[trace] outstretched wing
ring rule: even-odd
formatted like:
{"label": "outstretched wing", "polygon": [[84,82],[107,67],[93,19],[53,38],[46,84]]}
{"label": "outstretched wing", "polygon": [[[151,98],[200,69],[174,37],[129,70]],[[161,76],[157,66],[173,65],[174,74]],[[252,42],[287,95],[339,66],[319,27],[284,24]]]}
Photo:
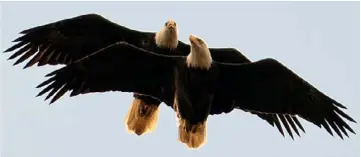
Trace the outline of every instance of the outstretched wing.
{"label": "outstretched wing", "polygon": [[[144,32],[131,29],[117,24],[97,14],[87,14],[62,20],[39,26],[24,30],[20,32],[22,35],[12,42],[18,42],[3,52],[15,52],[8,58],[11,60],[20,57],[15,61],[14,65],[19,64],[30,58],[32,58],[26,64],[24,68],[30,67],[37,63],[40,66],[48,64],[52,65],[63,64],[68,64],[92,53],[113,43],[123,41],[135,45],[148,51],[152,51],[158,53],[170,53],[168,49],[163,49],[157,48],[154,42],[154,38],[155,32]],[[214,59],[215,60],[220,62],[235,63],[243,62],[248,60],[245,56],[235,49],[231,48],[209,48]],[[187,56],[190,51],[190,46],[179,40],[179,44],[175,54]]]}
{"label": "outstretched wing", "polygon": [[81,94],[111,91],[134,92],[145,94],[159,98],[161,93],[169,88],[168,82],[172,81],[173,67],[177,59],[184,59],[181,57],[170,57],[153,53],[123,42],[118,42],[98,51],[75,62],[48,74],[49,79],[40,84],[37,88],[46,86],[38,95],[39,96],[49,92],[49,93],[46,99],[52,97],[51,103],[55,102],[59,98],[68,91],[71,91],[71,96],[75,96]]}
{"label": "outstretched wing", "polygon": [[20,57],[14,64],[15,65],[23,62],[28,58],[32,57],[30,61],[26,64],[24,68],[30,67],[37,63],[39,67],[46,64],[54,65],[61,64],[67,64],[73,61],[75,61],[96,51],[109,45],[119,41],[124,41],[133,44],[133,45],[142,44],[142,41],[147,39],[152,33],[141,32],[130,29],[112,22],[97,14],[88,14],[66,19],[40,26],[21,31],[22,36],[21,36],[13,41],[17,43],[3,52],[10,52],[16,50],[8,59],[13,59]]}
{"label": "outstretched wing", "polygon": [[[339,108],[347,108],[323,93],[301,78],[279,62],[273,59],[265,59],[253,63],[241,65],[219,64],[221,75],[215,97],[214,102],[218,108],[214,109],[220,113],[229,111],[234,108],[238,108],[253,113],[262,113],[273,116],[275,120],[279,118],[284,123],[289,123],[298,135],[298,131],[294,123],[303,129],[295,116],[301,117],[310,122],[320,127],[324,127],[333,136],[331,128],[343,139],[342,132],[348,137],[346,130],[355,133],[353,130],[342,118],[344,118],[352,122],[357,122]],[[286,128],[291,137],[293,137],[291,130],[288,125]]]}

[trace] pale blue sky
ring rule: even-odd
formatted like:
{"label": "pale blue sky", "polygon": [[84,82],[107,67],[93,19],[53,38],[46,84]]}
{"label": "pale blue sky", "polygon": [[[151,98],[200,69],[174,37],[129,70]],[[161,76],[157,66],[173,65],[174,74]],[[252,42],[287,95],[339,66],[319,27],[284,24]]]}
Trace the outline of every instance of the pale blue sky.
{"label": "pale blue sky", "polygon": [[[6,3],[2,2],[2,51],[12,45],[11,41],[18,37],[21,30],[55,21],[88,13],[97,13],[117,23],[139,30],[158,31],[169,18],[173,18],[178,24],[181,40],[187,42],[190,32],[204,39],[210,47],[234,47],[241,51],[252,60],[258,60],[267,57],[274,57],[319,89],[348,107],[347,113],[359,122],[359,53],[359,2],[204,2],[51,2],[16,2]],[[163,104],[161,105],[157,131],[140,137],[126,132],[124,125],[124,117],[133,98],[130,93],[109,93],[84,95],[73,98],[66,96],[51,106],[41,98],[34,98],[40,90],[34,87],[44,80],[44,75],[58,67],[39,67],[23,70],[24,63],[16,67],[11,66],[14,61],[6,61],[10,54],[1,54],[2,88],[3,145],[1,151],[3,157],[85,157],[160,156],[182,157],[186,156],[209,157],[217,156],[236,157],[359,157],[359,124],[350,124],[358,134],[342,140],[338,137],[332,137],[326,131],[303,120],[301,121],[307,132],[300,138],[296,137],[294,142],[290,137],[283,138],[276,128],[271,127],[268,123],[251,114],[240,111],[234,111],[230,114],[210,117],[208,121],[208,143],[197,151],[190,150],[177,141],[177,130],[174,112]]]}

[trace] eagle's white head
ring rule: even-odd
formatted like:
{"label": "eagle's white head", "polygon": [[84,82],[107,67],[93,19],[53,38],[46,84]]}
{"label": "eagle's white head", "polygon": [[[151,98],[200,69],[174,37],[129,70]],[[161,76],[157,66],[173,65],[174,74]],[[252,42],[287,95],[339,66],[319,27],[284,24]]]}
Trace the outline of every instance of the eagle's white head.
{"label": "eagle's white head", "polygon": [[176,22],[173,20],[168,20],[160,31],[156,33],[155,40],[156,45],[161,48],[169,48],[173,49],[177,48],[178,42],[178,28]]}
{"label": "eagle's white head", "polygon": [[189,38],[191,44],[190,46],[191,48],[190,53],[187,57],[187,63],[188,67],[205,69],[208,70],[211,66],[212,62],[212,58],[208,47],[206,43],[200,38],[197,37],[193,35],[190,35]]}

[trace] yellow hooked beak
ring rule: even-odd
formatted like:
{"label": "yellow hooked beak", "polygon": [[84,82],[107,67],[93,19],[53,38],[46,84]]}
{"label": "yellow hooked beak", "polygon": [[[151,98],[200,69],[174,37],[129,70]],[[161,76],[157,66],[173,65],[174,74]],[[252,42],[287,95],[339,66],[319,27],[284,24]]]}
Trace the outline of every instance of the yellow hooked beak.
{"label": "yellow hooked beak", "polygon": [[192,34],[191,36],[190,34],[189,39],[191,43],[191,44],[195,44],[195,45],[199,46],[200,44],[197,37],[193,36]]}
{"label": "yellow hooked beak", "polygon": [[175,22],[173,20],[169,20],[167,24],[167,28],[174,28],[175,26]]}

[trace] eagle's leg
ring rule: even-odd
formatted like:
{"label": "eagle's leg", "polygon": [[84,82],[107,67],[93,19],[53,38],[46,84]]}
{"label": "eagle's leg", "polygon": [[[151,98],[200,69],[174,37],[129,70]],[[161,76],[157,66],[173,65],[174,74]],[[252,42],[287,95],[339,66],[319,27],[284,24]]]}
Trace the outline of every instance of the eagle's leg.
{"label": "eagle's leg", "polygon": [[134,133],[138,135],[140,135],[151,132],[155,130],[157,126],[157,121],[159,113],[159,103],[149,104],[151,103],[146,103],[145,100],[137,97],[135,97],[131,106],[126,116],[125,120],[125,124],[128,131],[129,132]]}

